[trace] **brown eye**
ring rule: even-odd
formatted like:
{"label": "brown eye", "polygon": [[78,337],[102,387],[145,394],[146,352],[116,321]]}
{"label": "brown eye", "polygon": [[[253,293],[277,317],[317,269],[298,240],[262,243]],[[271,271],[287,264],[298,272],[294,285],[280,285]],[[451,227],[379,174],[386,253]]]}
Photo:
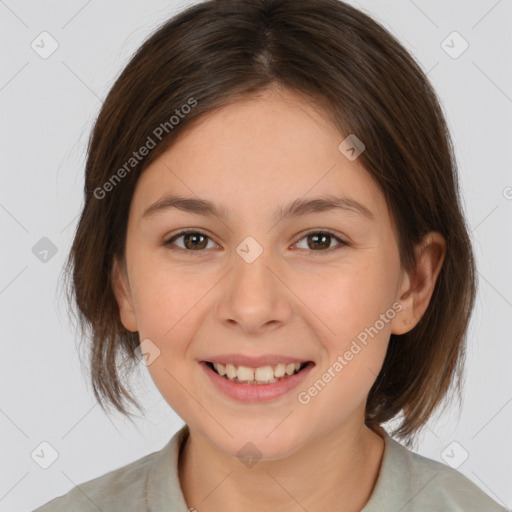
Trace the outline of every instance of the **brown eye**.
{"label": "brown eye", "polygon": [[[208,241],[211,240],[208,236],[198,231],[184,231],[179,233],[166,242],[165,241],[165,245],[176,245],[176,248],[181,249],[188,252],[200,251],[207,248]],[[177,240],[181,238],[183,238],[183,246],[175,244],[176,239]]]}
{"label": "brown eye", "polygon": [[[190,254],[196,252],[202,252],[208,248],[208,242],[211,241],[216,247],[216,244],[205,234],[199,231],[188,230],[179,233],[163,244],[170,247],[172,250],[176,249]],[[299,244],[302,240],[306,240],[306,247],[298,247],[302,249],[304,248],[310,252],[326,252],[334,247],[330,246],[334,240],[339,243],[333,248],[349,245],[333,233],[326,231],[315,231],[308,233],[299,240],[295,245]],[[180,245],[175,242],[180,239],[183,239]]]}
{"label": "brown eye", "polygon": [[338,246],[348,245],[342,240],[336,236],[332,233],[328,231],[315,231],[307,234],[301,239],[298,241],[306,240],[307,249],[314,252],[325,252],[326,250],[331,248],[331,242],[334,240],[339,242]]}

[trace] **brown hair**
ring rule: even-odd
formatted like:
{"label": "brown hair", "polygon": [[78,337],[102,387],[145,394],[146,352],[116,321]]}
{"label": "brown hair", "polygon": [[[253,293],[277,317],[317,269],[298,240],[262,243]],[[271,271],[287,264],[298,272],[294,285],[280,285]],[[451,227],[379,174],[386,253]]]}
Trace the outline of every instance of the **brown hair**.
{"label": "brown hair", "polygon": [[[99,113],[89,141],[85,175],[85,201],[65,270],[70,282],[68,300],[77,306],[82,336],[89,330],[90,373],[95,396],[105,411],[108,403],[129,417],[125,399],[142,410],[121,381],[139,362],[134,352],[140,343],[139,336],[123,328],[112,286],[113,256],[124,258],[128,214],[136,183],[143,170],[203,115],[243,97],[278,83],[324,105],[335,126],[344,134],[355,134],[367,147],[358,158],[382,190],[395,222],[402,265],[409,271],[414,265],[414,247],[428,231],[438,231],[446,238],[446,253],[427,312],[412,330],[402,335],[392,335],[383,366],[367,398],[366,424],[373,429],[402,413],[401,424],[392,432],[409,443],[448,394],[449,387],[456,381],[459,398],[467,328],[475,299],[476,280],[472,248],[461,206],[456,165],[452,143],[440,105],[428,78],[405,48],[381,25],[362,12],[338,0],[210,0],[189,7],[166,22],[142,44],[113,85]],[[143,157],[139,154],[135,163],[133,153],[150,141],[159,142]]]}

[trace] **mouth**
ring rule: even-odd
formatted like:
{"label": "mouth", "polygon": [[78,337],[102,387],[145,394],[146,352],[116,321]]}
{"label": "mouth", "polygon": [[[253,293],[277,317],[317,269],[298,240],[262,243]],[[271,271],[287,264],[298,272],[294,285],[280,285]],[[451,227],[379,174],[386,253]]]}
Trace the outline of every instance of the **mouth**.
{"label": "mouth", "polygon": [[266,385],[275,383],[286,380],[301,372],[306,368],[315,365],[312,361],[289,363],[280,363],[262,366],[256,368],[228,363],[224,363],[208,361],[204,361],[205,365],[212,371],[221,377],[233,383],[259,385]]}
{"label": "mouth", "polygon": [[[292,391],[303,384],[315,366],[313,361],[303,361],[285,356],[271,355],[256,357],[243,356],[239,354],[218,355],[214,361],[203,360],[198,362],[212,386],[212,390],[239,403],[251,404],[266,403],[276,400],[292,400]],[[210,392],[208,387],[204,390]]]}

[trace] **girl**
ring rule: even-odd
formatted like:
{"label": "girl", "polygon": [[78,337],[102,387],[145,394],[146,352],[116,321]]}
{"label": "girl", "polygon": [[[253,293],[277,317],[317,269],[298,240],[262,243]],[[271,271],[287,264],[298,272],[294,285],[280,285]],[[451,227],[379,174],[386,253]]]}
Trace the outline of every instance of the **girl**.
{"label": "girl", "polygon": [[41,511],[268,511],[505,511],[457,470],[416,454],[389,436],[382,424],[402,415],[394,434],[408,445],[460,376],[467,328],[475,298],[475,267],[467,228],[461,209],[453,147],[437,97],[423,72],[397,40],[368,16],[339,0],[211,0],[190,7],[168,21],[143,44],[112,87],[97,120],[89,143],[85,182],[85,203],[69,258],[69,273],[82,327],[91,327],[91,372],[95,395],[104,408],[108,402],[128,416],[127,401],[139,407],[123,384],[121,370],[143,363],[164,398],[186,423],[162,450],[87,482],[36,510]]}

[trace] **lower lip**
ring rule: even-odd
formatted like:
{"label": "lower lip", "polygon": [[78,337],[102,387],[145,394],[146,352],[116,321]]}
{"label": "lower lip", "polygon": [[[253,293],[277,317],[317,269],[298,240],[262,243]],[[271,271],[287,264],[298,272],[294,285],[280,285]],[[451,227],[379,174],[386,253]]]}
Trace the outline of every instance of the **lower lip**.
{"label": "lower lip", "polygon": [[254,402],[261,402],[273,400],[286,394],[302,383],[315,364],[310,362],[299,372],[278,382],[266,384],[249,384],[233,382],[215,372],[202,360],[200,365],[217,389],[229,397],[238,401],[247,403]]}

